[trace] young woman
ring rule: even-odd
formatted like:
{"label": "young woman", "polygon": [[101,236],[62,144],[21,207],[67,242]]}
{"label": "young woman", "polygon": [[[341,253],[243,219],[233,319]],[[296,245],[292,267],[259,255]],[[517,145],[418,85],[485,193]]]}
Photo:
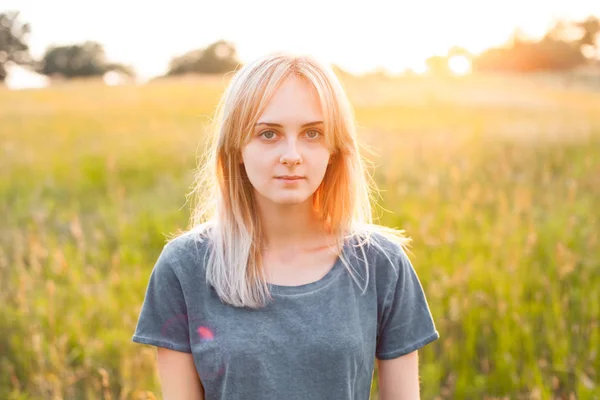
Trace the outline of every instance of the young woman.
{"label": "young woman", "polygon": [[198,201],[193,210],[190,229],[167,242],[152,270],[133,341],[156,346],[158,368],[164,399],[206,399],[369,400],[375,361],[378,367],[380,400],[419,398],[418,349],[439,338],[422,286],[404,250],[408,241],[401,232],[371,223],[371,182],[358,149],[352,109],[341,85],[331,69],[311,56],[276,53],[254,60],[235,73],[218,107],[209,151],[199,170],[195,191]]}

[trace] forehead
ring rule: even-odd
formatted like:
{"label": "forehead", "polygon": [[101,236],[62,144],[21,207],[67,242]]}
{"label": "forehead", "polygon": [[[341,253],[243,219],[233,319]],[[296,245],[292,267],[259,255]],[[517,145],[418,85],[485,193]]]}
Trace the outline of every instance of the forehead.
{"label": "forehead", "polygon": [[267,104],[263,112],[259,117],[259,121],[266,122],[285,122],[290,124],[310,122],[323,119],[322,107],[317,92],[314,87],[303,79],[295,77],[290,77],[281,83]]}

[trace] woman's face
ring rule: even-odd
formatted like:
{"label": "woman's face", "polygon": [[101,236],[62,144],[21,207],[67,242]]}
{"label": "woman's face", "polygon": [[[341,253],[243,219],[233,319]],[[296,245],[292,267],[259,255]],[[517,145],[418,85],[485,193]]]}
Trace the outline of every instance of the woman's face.
{"label": "woman's face", "polygon": [[[249,141],[241,150],[242,162],[259,201],[265,200],[278,204],[300,204],[310,199],[323,180],[330,158],[330,154],[325,142],[322,111],[316,92],[308,83],[293,76],[281,84],[257,122]],[[295,180],[287,181],[279,177],[288,175],[302,177]]]}

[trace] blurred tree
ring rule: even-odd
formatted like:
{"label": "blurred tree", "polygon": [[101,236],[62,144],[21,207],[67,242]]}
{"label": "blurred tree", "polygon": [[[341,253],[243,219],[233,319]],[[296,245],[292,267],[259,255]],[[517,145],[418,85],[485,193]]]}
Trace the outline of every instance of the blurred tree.
{"label": "blurred tree", "polygon": [[135,71],[133,67],[118,63],[110,63],[106,65],[107,72],[108,71],[113,71],[117,72],[122,73],[130,77],[134,77],[136,75]]}
{"label": "blurred tree", "polygon": [[31,59],[29,53],[29,48],[26,39],[30,32],[30,28],[29,24],[23,24],[18,21],[19,12],[13,11],[0,14],[0,85],[5,81],[7,74],[5,67],[10,61],[22,65],[27,65],[31,63]]}
{"label": "blurred tree", "polygon": [[172,58],[167,75],[178,75],[190,73],[205,74],[221,74],[236,70],[241,64],[237,57],[237,51],[234,45],[223,40],[220,40],[203,49],[198,49],[190,51],[180,56]]}
{"label": "blurred tree", "polygon": [[444,76],[453,74],[452,68],[450,67],[450,63],[453,58],[458,57],[464,58],[471,64],[473,59],[473,54],[463,47],[457,46],[453,46],[447,51],[446,55],[435,55],[430,57],[425,60],[426,69],[428,74]]}
{"label": "blurred tree", "polygon": [[567,71],[586,64],[591,54],[598,54],[598,37],[600,33],[600,19],[592,16],[582,21],[557,20],[541,40],[535,41],[526,39],[523,35],[516,31],[508,45],[504,47],[488,49],[473,60],[473,69],[480,71],[503,71],[524,72],[545,70],[558,71]]}
{"label": "blurred tree", "polygon": [[598,36],[600,33],[600,19],[596,17],[590,16],[585,20],[581,22],[576,23],[576,26],[582,30],[582,35],[579,41],[579,45],[589,45],[594,47],[598,45]]}
{"label": "blurred tree", "polygon": [[572,42],[580,39],[581,34],[579,29],[571,23],[565,20],[556,20],[546,33],[544,37],[548,39],[561,40]]}
{"label": "blurred tree", "polygon": [[585,20],[581,22],[576,23],[576,25],[582,32],[579,42],[580,47],[583,54],[596,54],[596,59],[600,59],[600,50],[599,52],[600,43],[598,38],[600,35],[600,19],[596,17],[590,16]]}
{"label": "blurred tree", "polygon": [[435,75],[449,75],[450,71],[448,63],[448,56],[435,55],[430,57],[425,60],[425,63],[427,67],[427,73]]}
{"label": "blurred tree", "polygon": [[529,72],[546,70],[563,71],[569,70],[584,63],[585,59],[577,41],[567,41],[561,38],[563,27],[558,26],[538,41],[528,40],[518,36],[514,36],[511,42],[506,47],[492,48],[485,51],[473,60],[473,70],[484,71]]}
{"label": "blurred tree", "polygon": [[88,41],[81,44],[63,46],[54,46],[47,49],[38,67],[38,72],[49,76],[56,75],[61,75],[67,78],[101,76],[107,72],[112,70],[124,73],[133,76],[133,70],[129,67],[120,64],[107,62],[103,46],[96,42]]}
{"label": "blurred tree", "polygon": [[593,16],[591,16],[582,21],[571,21],[559,20],[550,28],[545,37],[546,39],[550,38],[556,40],[560,40],[572,43],[576,43],[579,47],[582,54],[596,53],[597,50],[600,44],[598,40],[600,33],[600,19]]}

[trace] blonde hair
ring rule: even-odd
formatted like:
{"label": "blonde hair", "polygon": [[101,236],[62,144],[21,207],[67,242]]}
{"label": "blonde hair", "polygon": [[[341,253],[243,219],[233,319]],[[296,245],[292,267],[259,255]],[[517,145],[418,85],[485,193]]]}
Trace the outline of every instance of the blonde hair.
{"label": "blonde hair", "polygon": [[[210,239],[208,260],[205,265],[207,284],[211,285],[224,303],[239,307],[262,308],[271,297],[262,266],[261,250],[264,240],[251,185],[241,161],[241,149],[248,140],[252,129],[279,85],[292,76],[303,79],[315,89],[321,104],[324,120],[325,142],[333,155],[322,182],[313,195],[313,208],[326,228],[336,239],[336,250],[342,262],[356,281],[351,267],[341,251],[346,241],[360,234],[367,243],[372,243],[381,248],[376,241],[370,240],[370,233],[379,232],[403,247],[411,240],[403,236],[404,231],[372,224],[371,196],[376,186],[364,167],[365,161],[359,152],[353,110],[342,85],[331,68],[312,56],[278,52],[256,59],[235,72],[218,104],[214,118],[209,130],[209,146],[196,172],[195,186],[191,194],[194,198],[189,231]],[[368,283],[368,262],[365,258]]]}

